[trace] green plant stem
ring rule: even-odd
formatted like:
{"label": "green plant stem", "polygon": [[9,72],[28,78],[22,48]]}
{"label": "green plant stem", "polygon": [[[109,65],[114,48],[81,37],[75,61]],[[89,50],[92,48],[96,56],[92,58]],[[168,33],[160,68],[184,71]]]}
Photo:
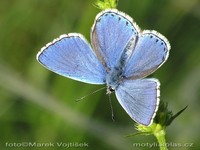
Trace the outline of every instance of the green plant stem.
{"label": "green plant stem", "polygon": [[165,128],[164,128],[159,124],[158,123],[156,132],[154,132],[154,136],[155,136],[159,144],[160,150],[168,150],[165,137],[166,132],[165,134]]}

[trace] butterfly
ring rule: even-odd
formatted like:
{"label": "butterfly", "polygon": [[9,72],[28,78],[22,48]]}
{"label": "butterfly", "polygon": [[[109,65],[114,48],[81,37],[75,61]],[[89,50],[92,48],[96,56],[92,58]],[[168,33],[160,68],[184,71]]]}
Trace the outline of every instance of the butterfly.
{"label": "butterfly", "polygon": [[158,109],[160,92],[159,88],[160,84],[158,80],[153,78],[144,78],[151,74],[161,66],[168,58],[170,47],[168,40],[161,34],[153,30],[141,30],[133,20],[131,17],[126,14],[115,9],[107,9],[97,14],[90,33],[91,39],[91,45],[89,44],[84,36],[78,33],[70,33],[61,36],[45,46],[41,50],[37,55],[37,60],[46,68],[60,75],[82,82],[92,84],[107,84],[107,93],[115,92],[118,101],[130,117],[135,121],[140,124],[147,126],[151,125]]}

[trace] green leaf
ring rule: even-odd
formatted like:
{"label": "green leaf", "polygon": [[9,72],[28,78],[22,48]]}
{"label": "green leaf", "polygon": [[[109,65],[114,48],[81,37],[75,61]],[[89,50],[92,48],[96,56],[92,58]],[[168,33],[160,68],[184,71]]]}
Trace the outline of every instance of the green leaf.
{"label": "green leaf", "polygon": [[116,8],[118,4],[118,0],[103,0],[105,1],[101,0],[97,0],[94,5],[96,7],[99,9],[103,10],[106,9],[112,8]]}
{"label": "green leaf", "polygon": [[188,105],[174,115],[166,122],[166,125],[169,126],[175,118],[176,118],[185,110],[187,110],[185,109],[189,106]]}

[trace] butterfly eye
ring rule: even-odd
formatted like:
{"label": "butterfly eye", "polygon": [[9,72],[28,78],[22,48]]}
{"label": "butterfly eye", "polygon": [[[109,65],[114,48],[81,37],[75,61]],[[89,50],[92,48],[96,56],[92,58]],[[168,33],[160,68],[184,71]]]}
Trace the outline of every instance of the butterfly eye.
{"label": "butterfly eye", "polygon": [[114,88],[113,90],[111,87],[109,88],[110,92],[114,92]]}
{"label": "butterfly eye", "polygon": [[109,93],[115,92],[114,91],[114,90],[110,85],[108,88]]}

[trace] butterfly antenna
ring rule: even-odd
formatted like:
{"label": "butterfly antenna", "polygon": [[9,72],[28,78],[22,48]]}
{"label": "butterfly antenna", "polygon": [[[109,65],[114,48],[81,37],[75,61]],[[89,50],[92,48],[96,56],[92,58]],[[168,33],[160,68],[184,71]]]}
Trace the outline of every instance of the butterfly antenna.
{"label": "butterfly antenna", "polygon": [[101,88],[97,90],[95,90],[95,91],[84,96],[76,99],[75,101],[78,102],[89,96],[98,92],[102,90],[107,88],[108,87],[105,87]]}
{"label": "butterfly antenna", "polygon": [[112,118],[113,122],[115,122],[114,115],[113,108],[110,95],[109,93],[108,97],[109,95],[109,100],[111,111]]}

